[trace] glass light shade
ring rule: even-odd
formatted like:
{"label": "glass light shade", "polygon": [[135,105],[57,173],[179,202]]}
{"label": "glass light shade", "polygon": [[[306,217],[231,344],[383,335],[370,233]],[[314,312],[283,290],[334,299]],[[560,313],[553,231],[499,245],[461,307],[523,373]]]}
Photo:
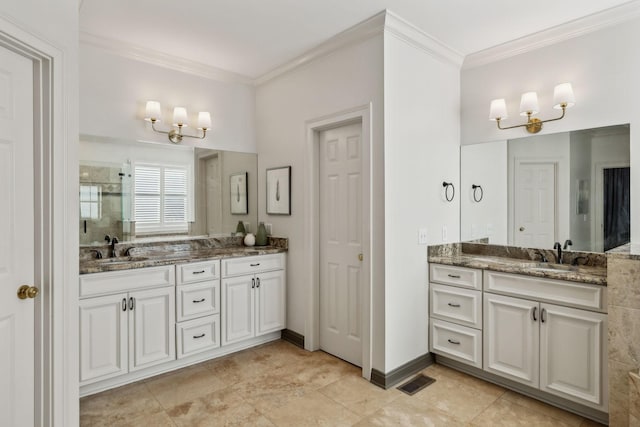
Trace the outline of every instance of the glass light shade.
{"label": "glass light shade", "polygon": [[496,99],[491,101],[489,119],[494,121],[497,119],[505,119],[508,117],[506,108],[506,104],[504,99]]}
{"label": "glass light shade", "polygon": [[173,118],[173,122],[175,126],[187,126],[188,122],[187,113],[186,109],[183,107],[175,107],[174,109]]}
{"label": "glass light shade", "polygon": [[554,104],[553,108],[558,109],[562,109],[561,104],[566,104],[566,109],[574,105],[575,105],[575,101],[574,94],[572,88],[571,83],[562,83],[555,86],[554,91]]}
{"label": "glass light shade", "polygon": [[520,109],[520,116],[527,116],[527,113],[534,114],[539,113],[539,108],[537,94],[536,92],[528,92],[523,94],[521,98]]}
{"label": "glass light shade", "polygon": [[198,126],[197,124],[198,129],[209,129],[211,126],[211,120],[210,113],[208,112],[199,112],[198,117]]}
{"label": "glass light shade", "polygon": [[161,121],[161,107],[159,102],[155,101],[147,101],[146,106],[146,111],[145,120],[149,121],[153,120],[157,121]]}

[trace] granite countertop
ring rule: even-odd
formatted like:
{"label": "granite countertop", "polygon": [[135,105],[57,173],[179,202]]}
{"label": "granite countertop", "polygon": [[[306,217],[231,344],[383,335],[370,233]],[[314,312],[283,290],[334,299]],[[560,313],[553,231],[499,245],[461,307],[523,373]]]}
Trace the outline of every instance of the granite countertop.
{"label": "granite countertop", "polygon": [[225,258],[239,257],[270,254],[286,252],[285,248],[270,246],[265,246],[257,247],[231,247],[176,251],[169,251],[165,253],[155,253],[147,255],[138,255],[86,260],[80,260],[79,274],[85,274],[160,266]]}
{"label": "granite countertop", "polygon": [[613,257],[614,258],[623,259],[640,260],[640,245],[629,243],[613,249],[606,252],[607,256]]}
{"label": "granite countertop", "polygon": [[[567,252],[567,260],[579,258],[584,265],[559,264],[551,262],[543,262],[539,261],[540,250],[494,245],[461,243],[463,244],[440,245],[429,248],[428,262],[524,275],[543,278],[561,280],[605,286],[607,285],[607,274],[606,257],[602,254],[579,252]],[[550,261],[554,260],[552,251],[542,251]]]}

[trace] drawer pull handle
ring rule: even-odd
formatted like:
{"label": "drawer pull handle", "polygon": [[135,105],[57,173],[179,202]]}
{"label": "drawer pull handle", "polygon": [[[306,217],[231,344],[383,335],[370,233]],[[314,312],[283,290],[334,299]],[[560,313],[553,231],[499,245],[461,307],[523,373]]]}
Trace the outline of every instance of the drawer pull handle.
{"label": "drawer pull handle", "polygon": [[199,270],[201,271],[195,271],[191,273],[193,274],[200,274],[205,273],[205,270]]}
{"label": "drawer pull handle", "polygon": [[252,289],[254,289],[256,285],[256,283],[255,278],[252,278]]}
{"label": "drawer pull handle", "polygon": [[204,332],[203,334],[195,336],[193,336],[193,339],[199,339],[205,337],[205,336]]}
{"label": "drawer pull handle", "polygon": [[203,298],[199,300],[194,300],[191,302],[196,303],[201,303],[205,301],[205,298]]}
{"label": "drawer pull handle", "polygon": [[540,320],[541,318],[541,323],[544,323],[546,320],[546,315],[545,317],[546,311],[547,310],[543,308],[541,311]]}
{"label": "drawer pull handle", "polygon": [[448,339],[448,342],[452,344],[459,345],[460,345],[460,342],[459,341],[451,340],[453,339]]}
{"label": "drawer pull handle", "polygon": [[460,307],[460,304],[456,303],[450,303],[452,302],[448,303],[448,306],[458,308]]}
{"label": "drawer pull handle", "polygon": [[256,278],[256,288],[259,288],[260,286],[260,279],[258,278]]}
{"label": "drawer pull handle", "polygon": [[129,310],[134,310],[135,306],[135,301],[133,297],[130,297],[129,300]]}
{"label": "drawer pull handle", "polygon": [[123,298],[122,301],[122,311],[126,311],[127,307],[127,303],[126,298]]}
{"label": "drawer pull handle", "polygon": [[250,264],[251,268],[252,267],[260,266],[260,263],[256,263],[254,264]]}
{"label": "drawer pull handle", "polygon": [[538,320],[537,317],[536,312],[537,314],[537,307],[534,307],[532,312],[533,320],[533,321],[537,321]]}
{"label": "drawer pull handle", "polygon": [[460,279],[462,277],[459,275],[448,274],[448,277],[456,279]]}

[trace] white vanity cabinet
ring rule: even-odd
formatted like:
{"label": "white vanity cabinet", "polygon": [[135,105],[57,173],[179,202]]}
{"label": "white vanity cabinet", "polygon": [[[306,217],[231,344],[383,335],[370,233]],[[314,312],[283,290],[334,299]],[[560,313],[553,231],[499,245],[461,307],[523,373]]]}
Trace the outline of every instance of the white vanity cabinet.
{"label": "white vanity cabinet", "polygon": [[281,253],[239,258],[222,259],[221,308],[222,315],[221,324],[221,338],[222,346],[283,329],[285,328],[286,300],[285,255]]}
{"label": "white vanity cabinet", "polygon": [[[484,314],[484,370],[550,393],[606,412],[608,405],[606,393],[606,363],[607,317],[604,313],[606,291],[603,287],[548,279],[541,279],[512,274],[485,271]],[[557,301],[572,306],[558,305]]]}
{"label": "white vanity cabinet", "polygon": [[176,313],[177,321],[176,325],[177,357],[179,359],[204,351],[214,349],[220,346],[220,260],[211,260],[207,261],[176,265]]}
{"label": "white vanity cabinet", "polygon": [[445,265],[430,264],[430,296],[429,300],[430,308],[430,351],[478,368],[482,368],[482,270]]}
{"label": "white vanity cabinet", "polygon": [[175,359],[175,296],[174,285],[175,275],[173,266],[164,266],[144,269],[99,273],[80,276],[80,289],[81,299],[79,304],[80,326],[80,384],[84,385],[167,362]]}

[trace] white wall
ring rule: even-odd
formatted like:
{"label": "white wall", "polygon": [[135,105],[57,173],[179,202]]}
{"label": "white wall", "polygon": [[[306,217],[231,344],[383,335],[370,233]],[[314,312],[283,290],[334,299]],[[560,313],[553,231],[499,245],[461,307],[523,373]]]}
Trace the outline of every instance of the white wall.
{"label": "white wall", "polygon": [[[102,49],[85,44],[80,44],[80,130],[83,134],[132,140],[156,141],[170,144],[166,135],[156,133],[150,130],[150,125],[144,121],[146,100],[158,100],[163,108],[163,126],[171,122],[173,107],[182,106],[187,108],[191,123],[196,124],[197,111],[210,111],[212,119],[212,127],[204,140],[184,139],[183,144],[215,149],[246,152],[256,152],[255,133],[255,100],[253,87],[243,83],[220,82],[114,55]],[[193,133],[195,127],[190,127],[187,131]]]}
{"label": "white wall", "polygon": [[[489,143],[461,146],[461,184],[460,189],[461,211],[460,225],[461,241],[465,241],[488,237],[491,244],[508,245],[507,220],[508,205],[507,164],[507,141],[496,141]],[[483,190],[481,202],[474,202],[472,184],[481,185]],[[478,198],[481,194],[480,190],[476,190]]]}
{"label": "white wall", "polygon": [[39,49],[54,58],[54,79],[51,89],[54,97],[52,114],[53,132],[52,164],[54,169],[53,202],[52,276],[47,279],[53,284],[51,328],[56,338],[52,351],[54,364],[51,387],[53,396],[52,425],[74,426],[78,424],[78,357],[77,286],[67,286],[78,283],[78,172],[77,149],[78,121],[78,0],[45,1],[41,0],[0,1],[0,31]]}
{"label": "white wall", "polygon": [[[526,137],[525,131],[517,129],[507,131],[497,130],[494,122],[488,120],[489,103],[492,99],[505,97],[508,105],[510,117],[503,125],[519,123],[523,119],[516,114],[521,93],[531,90],[538,90],[542,118],[554,117],[559,112],[551,109],[553,85],[566,81],[572,82],[576,98],[576,105],[567,111],[567,117],[561,121],[545,124],[542,133],[552,133],[626,123],[631,123],[631,212],[640,212],[640,134],[634,130],[640,123],[640,105],[631,94],[640,93],[640,56],[637,51],[637,42],[640,38],[640,20],[636,19],[569,40],[475,68],[463,69],[461,80],[462,88],[462,122],[461,131],[463,144]],[[632,220],[632,242],[640,244],[640,228]]]}
{"label": "white wall", "polygon": [[[390,371],[428,352],[428,282],[427,245],[418,245],[418,229],[427,228],[428,244],[457,241],[459,234],[460,187],[459,182],[459,70],[457,66],[442,60],[416,45],[385,32],[385,130],[384,153],[385,235],[385,373]],[[451,203],[444,199],[443,181],[453,182],[456,188],[455,198]],[[443,227],[447,228],[447,238],[443,239]]]}
{"label": "white wall", "polygon": [[578,132],[570,132],[570,205],[569,209],[570,223],[570,237],[573,243],[572,250],[578,250],[589,251],[593,250],[591,234],[593,216],[593,210],[590,205],[587,213],[578,214],[578,195],[580,182],[586,183],[589,187],[589,196],[591,201],[593,201],[594,183],[591,176],[592,163],[591,152],[591,138],[588,133]]}
{"label": "white wall", "polygon": [[373,368],[384,371],[384,244],[383,141],[383,37],[379,35],[356,44],[352,44],[313,61],[258,86],[256,90],[256,104],[259,189],[266,188],[265,175],[267,168],[291,165],[292,169],[291,194],[292,216],[266,216],[264,191],[259,191],[259,221],[273,224],[273,234],[289,238],[287,304],[287,328],[304,335],[309,304],[308,283],[310,265],[306,261],[311,257],[306,241],[304,200],[309,171],[305,171],[306,141],[306,123],[320,118],[372,103],[371,155],[373,216],[372,221],[373,242],[371,242],[373,295]]}

